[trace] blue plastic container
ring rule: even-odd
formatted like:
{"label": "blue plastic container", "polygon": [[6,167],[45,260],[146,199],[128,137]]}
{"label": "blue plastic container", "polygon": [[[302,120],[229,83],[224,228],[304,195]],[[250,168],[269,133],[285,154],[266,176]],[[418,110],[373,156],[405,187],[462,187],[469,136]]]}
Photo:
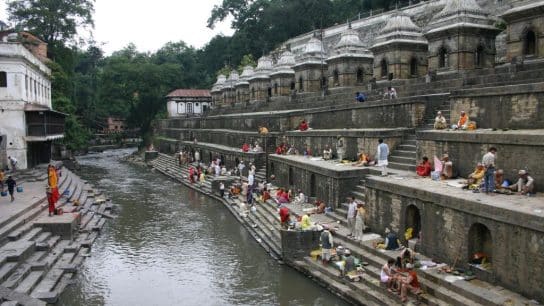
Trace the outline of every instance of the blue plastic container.
{"label": "blue plastic container", "polygon": [[6,197],[8,194],[8,192],[6,191],[1,191],[0,194],[2,197]]}
{"label": "blue plastic container", "polygon": [[66,189],[62,194],[64,196],[68,197],[70,194],[70,190]]}
{"label": "blue plastic container", "polygon": [[21,186],[17,186],[16,190],[18,193],[22,193],[23,191],[23,187]]}

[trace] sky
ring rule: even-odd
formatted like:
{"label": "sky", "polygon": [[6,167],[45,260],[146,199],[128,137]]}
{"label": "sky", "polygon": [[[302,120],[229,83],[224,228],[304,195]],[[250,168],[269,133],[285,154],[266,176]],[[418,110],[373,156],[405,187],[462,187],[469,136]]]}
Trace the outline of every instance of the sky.
{"label": "sky", "polygon": [[[93,31],[94,38],[98,43],[103,43],[102,49],[108,54],[123,48],[131,42],[135,44],[139,51],[155,51],[169,41],[178,41],[182,40],[189,45],[199,48],[203,46],[215,35],[220,33],[231,35],[233,31],[230,27],[230,19],[217,25],[213,31],[205,26],[214,5],[219,5],[223,0],[96,0],[94,17],[95,27]],[[6,6],[6,0],[0,0],[0,20],[7,20]]]}

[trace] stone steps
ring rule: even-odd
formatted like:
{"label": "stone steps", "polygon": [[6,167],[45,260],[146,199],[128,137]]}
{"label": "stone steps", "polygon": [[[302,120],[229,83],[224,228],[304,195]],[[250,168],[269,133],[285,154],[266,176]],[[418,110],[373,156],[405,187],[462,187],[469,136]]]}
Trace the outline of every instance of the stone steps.
{"label": "stone steps", "polygon": [[29,294],[38,284],[42,279],[44,275],[44,271],[31,271],[19,284],[14,290],[15,291],[20,293]]}

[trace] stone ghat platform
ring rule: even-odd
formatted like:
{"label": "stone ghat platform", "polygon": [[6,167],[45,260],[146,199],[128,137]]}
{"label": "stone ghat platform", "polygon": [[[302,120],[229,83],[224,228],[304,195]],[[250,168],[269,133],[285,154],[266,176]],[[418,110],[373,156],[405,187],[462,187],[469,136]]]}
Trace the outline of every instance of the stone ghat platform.
{"label": "stone ghat platform", "polygon": [[[312,220],[321,224],[327,224],[335,228],[334,237],[335,245],[342,245],[350,249],[355,256],[368,263],[364,268],[364,273],[360,282],[352,282],[340,277],[337,269],[323,265],[310,257],[308,252],[300,252],[300,250],[282,250],[284,244],[281,240],[279,218],[276,204],[271,200],[264,203],[257,203],[255,211],[245,211],[242,207],[243,198],[225,199],[217,196],[217,191],[212,188],[212,181],[208,178],[203,185],[189,184],[183,173],[187,173],[187,165],[179,167],[174,158],[161,153],[158,158],[149,163],[153,168],[179,181],[185,185],[221,201],[234,215],[264,249],[275,258],[279,258],[283,255],[289,256],[282,259],[292,267],[300,271],[350,303],[357,305],[402,305],[397,295],[389,292],[379,283],[380,268],[388,259],[398,257],[398,251],[385,251],[374,248],[373,243],[381,236],[372,232],[365,233],[361,242],[348,237],[349,229],[344,222],[337,223],[336,216],[330,214],[312,215]],[[409,295],[408,305],[501,306],[508,305],[517,306],[538,305],[537,301],[532,301],[514,292],[478,279],[468,281],[457,278],[452,279],[450,274],[438,274],[436,269],[418,269],[419,280],[423,290],[420,296]],[[288,206],[292,215],[297,216],[304,214],[304,209],[314,207],[310,204],[299,204],[289,203]],[[417,258],[421,260],[431,260],[423,255],[418,250]],[[345,210],[347,204],[341,203],[342,209]],[[301,245],[296,243],[285,243],[285,245]],[[262,169],[256,175],[262,175]],[[298,255],[304,253],[302,257]]]}
{"label": "stone ghat platform", "polygon": [[[368,225],[376,232],[383,233],[387,227],[401,234],[409,227],[422,234],[417,250],[436,260],[446,262],[456,262],[465,269],[472,269],[479,278],[517,291],[524,295],[543,301],[544,295],[540,285],[544,283],[544,276],[534,272],[544,269],[544,260],[540,255],[544,250],[544,196],[529,197],[520,195],[507,195],[475,193],[459,188],[459,181],[434,181],[406,174],[384,177],[370,175],[366,177],[366,190],[368,210]],[[476,252],[482,252],[488,255],[493,266],[489,269],[479,269],[467,264]]]}
{"label": "stone ghat platform", "polygon": [[498,168],[503,169],[506,178],[513,182],[517,181],[517,174],[519,169],[526,169],[536,181],[535,187],[539,191],[544,190],[544,164],[541,160],[544,149],[544,129],[524,130],[504,130],[478,129],[473,131],[423,130],[416,132],[417,156],[418,161],[424,156],[428,156],[432,160],[433,155],[439,156],[447,152],[454,165],[455,172],[464,177],[473,172],[476,164],[492,145],[498,149],[496,164]]}
{"label": "stone ghat platform", "polygon": [[341,203],[350,192],[355,189],[360,180],[368,173],[368,169],[352,166],[351,163],[347,164],[343,164],[336,161],[326,161],[319,158],[315,158],[293,155],[274,155],[269,156],[269,171],[276,176],[274,184],[295,190],[300,189],[310,196],[320,199],[335,207],[339,207]]}
{"label": "stone ghat platform", "polygon": [[115,218],[111,213],[112,203],[108,201],[90,185],[65,168],[61,169],[62,174],[59,178],[59,191],[62,195],[55,207],[63,209],[63,214],[49,217],[44,187],[47,183],[47,177],[44,166],[30,171],[15,174],[15,179],[23,184],[24,193],[16,193],[16,200],[11,204],[8,197],[0,197],[0,302],[4,305],[46,305],[46,303],[55,303],[64,289],[70,284],[84,258],[90,255],[90,247],[97,237],[107,218]]}

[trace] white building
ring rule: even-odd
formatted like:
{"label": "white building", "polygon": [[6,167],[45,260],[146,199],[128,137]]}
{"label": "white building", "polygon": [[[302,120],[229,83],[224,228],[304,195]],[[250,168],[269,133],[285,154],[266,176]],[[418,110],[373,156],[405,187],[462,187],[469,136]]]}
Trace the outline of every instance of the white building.
{"label": "white building", "polygon": [[195,89],[176,89],[167,95],[167,109],[169,118],[176,117],[199,116],[208,111],[212,105],[212,98],[209,90]]}
{"label": "white building", "polygon": [[49,162],[51,155],[52,141],[64,137],[64,114],[53,111],[51,103],[51,71],[45,63],[47,59],[47,44],[27,33],[10,33],[2,32],[0,38],[0,166],[4,168],[8,164],[7,157],[11,156],[17,159],[19,168],[24,169],[42,163]]}

